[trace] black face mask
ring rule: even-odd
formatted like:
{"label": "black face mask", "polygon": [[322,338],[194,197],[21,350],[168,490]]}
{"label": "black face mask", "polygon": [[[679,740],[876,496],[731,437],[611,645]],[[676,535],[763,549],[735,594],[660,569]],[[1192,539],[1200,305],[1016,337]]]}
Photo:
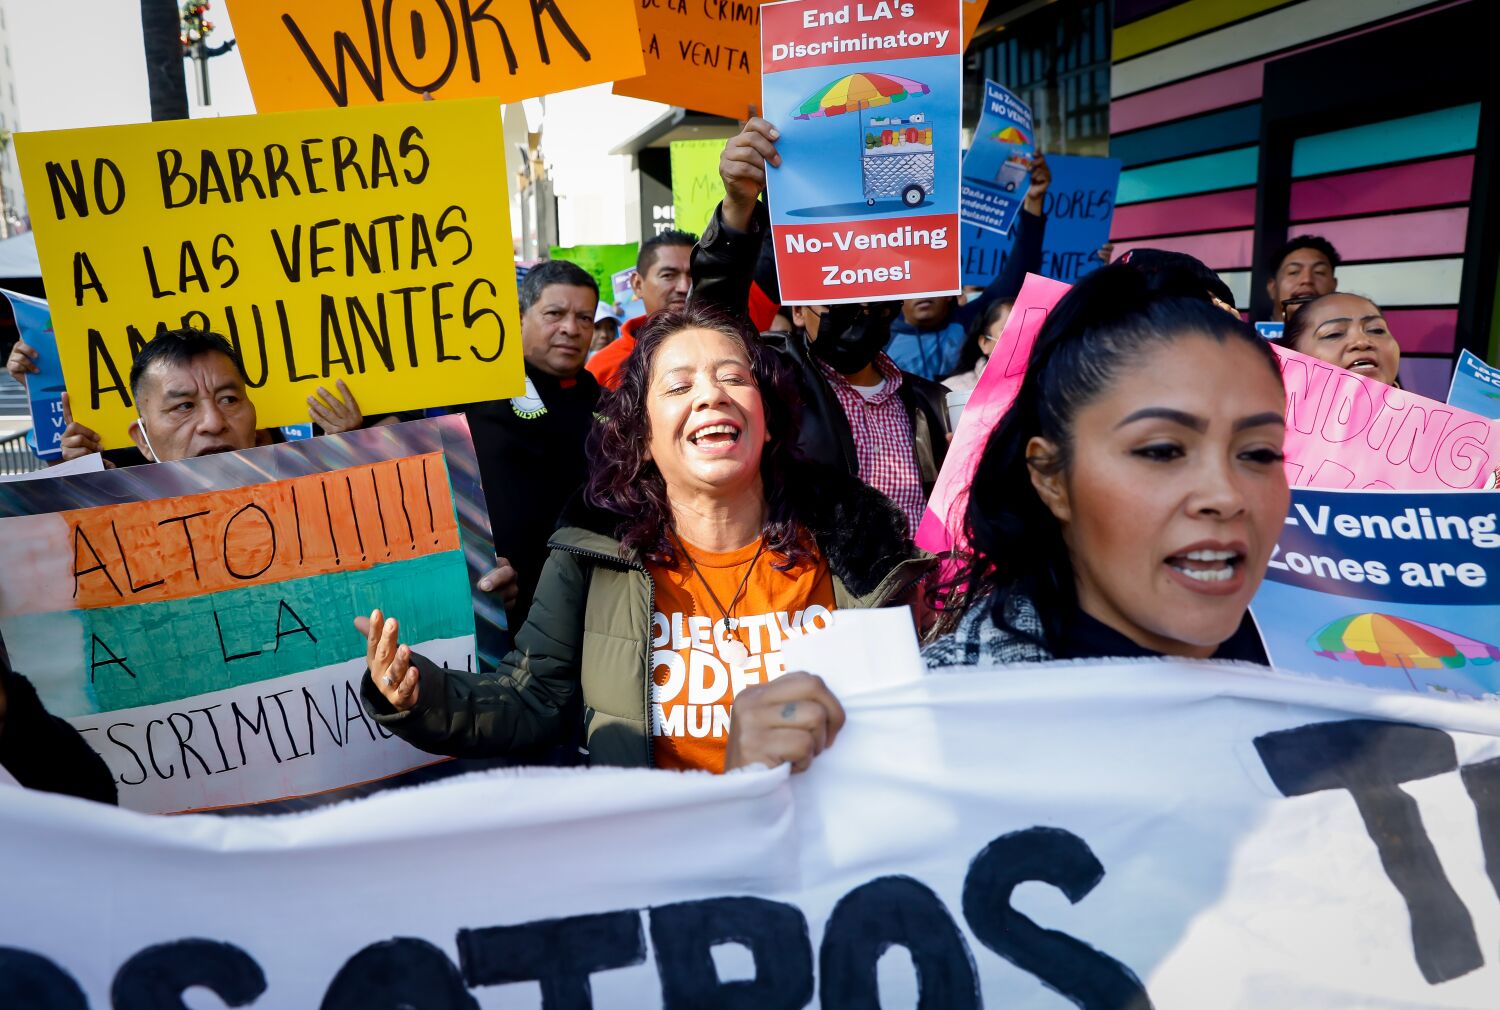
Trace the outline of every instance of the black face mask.
{"label": "black face mask", "polygon": [[851,375],[870,365],[889,342],[891,324],[900,306],[900,302],[834,305],[821,315],[817,337],[812,342],[812,352],[841,375]]}

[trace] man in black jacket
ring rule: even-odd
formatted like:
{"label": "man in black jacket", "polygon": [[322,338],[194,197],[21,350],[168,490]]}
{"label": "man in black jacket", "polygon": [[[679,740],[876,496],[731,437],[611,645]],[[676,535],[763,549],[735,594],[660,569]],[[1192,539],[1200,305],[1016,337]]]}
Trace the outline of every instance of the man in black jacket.
{"label": "man in black jacket", "polygon": [[[949,430],[945,386],[899,370],[884,352],[900,302],[798,307],[793,311],[797,332],[762,334],[767,343],[781,353],[797,375],[804,403],[798,447],[804,458],[840,467],[886,494],[903,510],[913,534],[946,454]],[[773,144],[777,134],[767,121],[755,118],[727,145],[719,166],[726,193],[692,255],[693,300],[744,314],[750,301],[752,281],[776,299],[768,210],[758,198],[764,187],[764,163],[780,164]]]}
{"label": "man in black jacket", "polygon": [[[598,282],[574,263],[556,259],[536,265],[520,286],[521,334],[527,386],[521,397],[470,404],[460,408],[468,417],[493,530],[496,554],[514,568],[515,599],[507,602],[507,615],[512,632],[524,624],[559,513],[587,476],[585,444],[600,395],[600,385],[584,367],[591,341],[598,298]],[[503,565],[479,584],[485,590],[509,589],[507,565]]]}
{"label": "man in black jacket", "polygon": [[12,670],[4,642],[0,638],[0,764],[21,786],[42,791],[59,793],[110,804],[117,803],[116,785],[104,761],[66,721],[48,714],[29,681]]}

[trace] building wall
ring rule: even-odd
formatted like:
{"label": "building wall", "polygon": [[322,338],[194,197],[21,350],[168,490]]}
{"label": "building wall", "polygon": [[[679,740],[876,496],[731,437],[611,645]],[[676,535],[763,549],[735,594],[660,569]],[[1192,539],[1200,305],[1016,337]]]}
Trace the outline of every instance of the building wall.
{"label": "building wall", "polygon": [[5,20],[4,10],[0,8],[0,135],[7,138],[0,150],[0,239],[14,234],[16,225],[26,219],[26,206],[13,145],[9,143],[8,134],[19,129],[15,82],[10,46],[12,37]]}
{"label": "building wall", "polygon": [[1194,254],[1219,272],[1254,318],[1266,318],[1265,259],[1292,234],[1319,233],[1333,242],[1346,262],[1338,270],[1339,288],[1367,295],[1381,304],[1403,349],[1403,384],[1443,400],[1458,347],[1487,353],[1495,295],[1495,243],[1486,235],[1486,168],[1494,159],[1480,121],[1494,123],[1493,85],[1479,68],[1469,68],[1464,29],[1478,13],[1478,0],[1178,0],[1115,0],[1109,153],[1124,162],[1114,226],[1117,253],[1142,244]]}

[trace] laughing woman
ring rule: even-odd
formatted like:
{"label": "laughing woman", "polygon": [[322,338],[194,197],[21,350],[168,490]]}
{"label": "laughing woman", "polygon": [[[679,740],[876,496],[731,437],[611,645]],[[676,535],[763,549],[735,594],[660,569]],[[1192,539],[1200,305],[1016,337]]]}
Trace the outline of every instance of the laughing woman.
{"label": "laughing woman", "polygon": [[397,622],[377,612],[356,622],[368,637],[370,671],[361,688],[366,707],[387,728],[424,751],[466,757],[500,756],[573,740],[581,733],[591,763],[718,771],[724,768],[731,714],[756,728],[733,762],[806,765],[838,728],[838,704],[815,677],[779,678],[781,641],[825,625],[836,608],[887,605],[911,595],[929,567],[907,541],[902,515],[886,498],[845,474],[796,462],[791,455],[796,436],[790,389],[754,333],[726,318],[691,307],[657,316],[641,331],[618,390],[602,404],[585,502],[569,508],[553,538],[529,618],[497,675],[479,675],[437,667],[400,643]]}

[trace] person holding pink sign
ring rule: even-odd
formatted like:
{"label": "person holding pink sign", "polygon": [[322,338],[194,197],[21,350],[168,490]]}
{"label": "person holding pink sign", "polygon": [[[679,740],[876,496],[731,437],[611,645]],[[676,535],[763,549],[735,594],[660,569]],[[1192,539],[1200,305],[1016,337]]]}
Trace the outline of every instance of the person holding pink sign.
{"label": "person holding pink sign", "polygon": [[1370,299],[1350,293],[1335,292],[1321,295],[1306,303],[1289,320],[1277,345],[1311,356],[1399,389],[1400,346],[1392,334],[1381,309]]}

